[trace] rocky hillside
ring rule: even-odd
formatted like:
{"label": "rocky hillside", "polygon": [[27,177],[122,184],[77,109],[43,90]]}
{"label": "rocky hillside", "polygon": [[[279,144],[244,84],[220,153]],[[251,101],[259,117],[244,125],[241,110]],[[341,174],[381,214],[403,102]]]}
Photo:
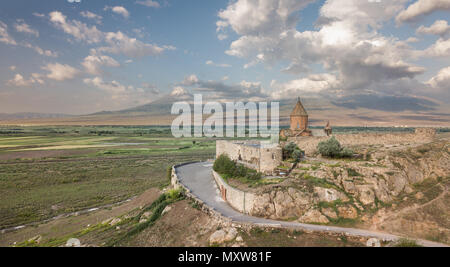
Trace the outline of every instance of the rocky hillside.
{"label": "rocky hillside", "polygon": [[[413,234],[417,237],[431,239],[435,241],[449,242],[450,232],[449,218],[450,210],[448,203],[449,196],[447,192],[450,178],[450,144],[449,139],[441,139],[428,144],[417,146],[375,146],[354,148],[364,155],[363,159],[355,161],[345,160],[329,160],[321,158],[311,159],[298,165],[290,177],[280,184],[262,187],[257,190],[258,197],[252,214],[256,216],[310,223],[330,224],[348,226],[355,226],[383,230],[388,229],[392,232]],[[406,214],[414,208],[425,207],[433,204],[438,205],[440,212],[412,218],[405,227],[385,223],[392,214]],[[427,227],[422,226],[423,231],[418,231],[419,226],[413,228],[414,222],[421,224],[425,223]],[[444,201],[444,205],[440,205],[440,201]]]}

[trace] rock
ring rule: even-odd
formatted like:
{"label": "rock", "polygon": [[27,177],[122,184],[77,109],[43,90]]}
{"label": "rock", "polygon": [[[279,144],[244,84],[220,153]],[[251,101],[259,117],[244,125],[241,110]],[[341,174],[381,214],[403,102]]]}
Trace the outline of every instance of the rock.
{"label": "rock", "polygon": [[39,244],[41,242],[42,238],[42,236],[40,235],[38,235],[28,240],[29,243],[35,243]]}
{"label": "rock", "polygon": [[305,213],[299,220],[300,222],[307,223],[329,223],[329,220],[319,211],[315,209],[311,209]]}
{"label": "rock", "polygon": [[315,187],[314,190],[315,194],[317,194],[319,198],[319,201],[324,202],[332,202],[337,200],[348,201],[347,195],[346,197],[345,194],[344,194],[336,190],[337,189],[329,188]]}
{"label": "rock", "polygon": [[361,185],[363,186],[357,186],[357,189],[359,193],[359,200],[360,200],[362,204],[367,205],[373,204],[375,201],[375,196],[374,192],[370,189],[370,187],[366,185]]}
{"label": "rock", "polygon": [[420,200],[424,198],[424,194],[422,192],[418,192],[415,196],[416,199]]}
{"label": "rock", "polygon": [[358,213],[355,207],[348,205],[350,206],[344,206],[338,207],[339,216],[343,218],[354,219],[358,217]]}
{"label": "rock", "polygon": [[218,230],[211,235],[209,239],[210,244],[220,244],[225,242],[225,238],[227,234],[224,230]]}
{"label": "rock", "polygon": [[68,247],[81,247],[81,243],[79,239],[73,238],[71,238],[67,241],[65,246]]}
{"label": "rock", "polygon": [[121,221],[121,219],[119,218],[114,218],[109,224],[110,226],[114,226],[120,223]]}
{"label": "rock", "polygon": [[110,223],[113,219],[114,218],[110,218],[108,219],[107,219],[103,221],[102,222],[101,224],[105,225]]}
{"label": "rock", "polygon": [[170,206],[168,206],[163,210],[162,215],[163,215],[167,213],[172,210],[172,207]]}
{"label": "rock", "polygon": [[236,237],[238,233],[237,229],[232,227],[231,226],[230,228],[219,230],[215,232],[210,236],[209,240],[210,244],[220,244],[233,241]]}
{"label": "rock", "polygon": [[153,213],[149,211],[144,213],[143,214],[140,219],[139,223],[143,223],[147,221],[151,216],[152,214]]}
{"label": "rock", "polygon": [[337,219],[338,217],[338,216],[335,211],[331,208],[324,208],[321,210],[324,215],[328,217],[333,219]]}
{"label": "rock", "polygon": [[226,229],[227,233],[225,237],[226,241],[231,241],[235,239],[238,234],[238,232],[236,228],[230,228]]}
{"label": "rock", "polygon": [[239,242],[243,242],[243,238],[241,236],[237,236],[239,237],[236,237],[236,241]]}
{"label": "rock", "polygon": [[381,245],[380,240],[379,240],[376,238],[371,238],[366,242],[366,246],[369,247],[381,247]]}

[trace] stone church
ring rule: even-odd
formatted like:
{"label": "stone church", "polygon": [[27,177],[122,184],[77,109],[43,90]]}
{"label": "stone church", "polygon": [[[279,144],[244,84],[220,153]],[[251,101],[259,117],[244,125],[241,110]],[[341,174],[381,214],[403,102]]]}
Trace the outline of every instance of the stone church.
{"label": "stone church", "polygon": [[281,138],[295,137],[304,136],[312,136],[312,132],[308,127],[308,118],[309,118],[308,114],[303,105],[300,99],[299,97],[296,105],[290,115],[290,128],[281,130],[280,135]]}

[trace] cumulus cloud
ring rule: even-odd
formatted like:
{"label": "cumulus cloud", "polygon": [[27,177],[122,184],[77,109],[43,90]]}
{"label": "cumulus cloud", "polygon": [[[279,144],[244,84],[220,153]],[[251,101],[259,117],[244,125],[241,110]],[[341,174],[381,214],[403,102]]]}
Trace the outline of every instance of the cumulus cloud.
{"label": "cumulus cloud", "polygon": [[[314,64],[321,64],[323,69],[329,72],[328,76],[320,75],[294,80],[278,86],[280,90],[288,90],[296,83],[305,84],[312,87],[311,92],[320,88],[333,88],[333,86],[327,86],[321,87],[320,85],[339,84],[342,90],[367,90],[375,84],[406,78],[412,79],[426,70],[404,60],[409,57],[415,52],[405,42],[391,36],[385,36],[378,32],[384,23],[395,17],[397,13],[403,9],[407,0],[377,1],[339,0],[329,0],[322,6],[317,24],[317,30],[303,31],[297,31],[297,25],[300,20],[298,12],[313,1],[281,0],[238,0],[219,13],[218,32],[224,31],[229,28],[241,36],[232,43],[226,54],[250,60],[246,67],[261,63],[271,65],[288,62],[285,72],[297,75],[311,72],[310,66]],[[289,94],[280,92],[276,97],[289,97]],[[274,17],[274,23],[269,19]],[[304,91],[309,89],[298,89]]]}
{"label": "cumulus cloud", "polygon": [[450,100],[450,66],[445,68],[444,68],[439,71],[436,76],[433,77],[426,83],[431,86],[431,93],[439,96],[439,98],[448,104]]}
{"label": "cumulus cloud", "polygon": [[111,10],[111,11],[124,17],[124,18],[128,18],[130,15],[129,11],[124,7],[122,6],[117,6],[111,7],[107,6],[103,9],[106,11],[107,10]]}
{"label": "cumulus cloud", "polygon": [[22,43],[21,46],[32,49],[40,55],[42,55],[50,57],[58,57],[58,53],[50,50],[45,50],[38,46],[28,43]]}
{"label": "cumulus cloud", "polygon": [[340,87],[340,83],[336,77],[336,76],[329,74],[317,74],[311,75],[305,78],[294,80],[284,83],[279,83],[273,80],[270,86],[276,90],[270,95],[274,99],[288,99],[298,95],[303,95],[312,93],[315,94],[323,92],[323,91],[336,90]]}
{"label": "cumulus cloud", "polygon": [[8,28],[7,24],[6,24],[1,21],[0,22],[0,42],[10,45],[17,45],[16,41],[10,36],[8,32]]}
{"label": "cumulus cloud", "polygon": [[130,57],[137,58],[147,56],[152,56],[161,54],[165,50],[171,49],[171,47],[161,47],[157,45],[153,44],[148,44],[138,40],[136,38],[132,38],[123,33],[119,31],[118,33],[111,32],[107,33],[105,37],[106,42],[109,46],[99,48],[98,51],[116,54],[124,54]]}
{"label": "cumulus cloud", "polygon": [[118,108],[122,108],[125,106],[134,106],[143,104],[147,104],[157,93],[157,90],[154,88],[150,90],[146,88],[139,87],[137,88],[131,85],[126,85],[122,83],[115,80],[109,81],[105,81],[100,77],[95,77],[93,78],[87,78],[82,81],[87,85],[94,87],[101,90],[109,96],[113,102],[112,104]]}
{"label": "cumulus cloud", "polygon": [[48,71],[47,78],[54,80],[59,81],[69,80],[75,78],[75,76],[79,74],[79,70],[69,65],[66,65],[58,63],[50,63],[45,66],[42,67],[42,69]]}
{"label": "cumulus cloud", "polygon": [[62,30],[66,33],[72,36],[79,41],[83,41],[89,44],[94,44],[101,43],[105,45],[95,49],[97,53],[123,54],[129,57],[138,58],[148,56],[158,55],[164,52],[164,51],[175,50],[175,47],[168,45],[160,46],[143,42],[135,38],[132,38],[120,31],[116,32],[103,32],[97,29],[96,26],[89,27],[83,23],[75,20],[69,21],[61,12],[55,11],[50,14],[50,21],[58,28]]}
{"label": "cumulus cloud", "polygon": [[20,32],[32,35],[36,37],[39,37],[39,31],[36,30],[31,28],[31,26],[26,23],[25,22],[24,20],[20,19],[16,21],[18,22],[14,24],[14,28],[15,28],[17,32]]}
{"label": "cumulus cloud", "polygon": [[81,11],[80,14],[81,16],[95,21],[97,24],[101,24],[102,22],[103,17],[92,12],[88,11]]}
{"label": "cumulus cloud", "polygon": [[101,42],[103,38],[104,34],[99,30],[98,30],[96,26],[89,27],[84,23],[75,20],[71,21],[67,20],[67,17],[58,11],[54,11],[49,14],[51,23],[56,27],[62,30],[67,34],[71,35],[78,41],[84,41],[90,44],[97,43]]}
{"label": "cumulus cloud", "polygon": [[137,4],[149,7],[158,8],[160,7],[160,4],[156,1],[148,0],[145,0],[141,1],[137,1],[136,4]]}
{"label": "cumulus cloud", "polygon": [[407,9],[399,13],[397,17],[396,16],[396,21],[399,23],[407,22],[411,22],[415,21],[424,16],[430,14],[435,11],[440,10],[450,10],[450,0],[418,0],[407,8]]}
{"label": "cumulus cloud", "polygon": [[439,20],[437,21],[429,27],[421,26],[418,28],[416,32],[419,34],[427,34],[438,35],[442,37],[446,37],[450,36],[450,25],[448,25],[448,22],[444,20]]}
{"label": "cumulus cloud", "polygon": [[[8,26],[0,20],[0,42],[4,43],[8,45],[17,46],[19,46],[35,50],[38,54],[51,57],[57,57],[59,54],[50,50],[45,50],[35,45],[25,42],[16,42],[14,38],[9,35],[8,30]],[[19,21],[14,25],[16,30],[20,32],[23,32],[37,36],[39,36],[39,33],[30,28],[28,25],[21,20],[17,20]]]}
{"label": "cumulus cloud", "polygon": [[425,57],[449,57],[450,55],[450,39],[439,38],[436,42],[425,50],[423,51],[419,51],[418,55]]}
{"label": "cumulus cloud", "polygon": [[87,73],[95,75],[98,75],[102,73],[102,69],[101,71],[102,66],[113,67],[120,67],[120,62],[119,64],[116,60],[109,56],[103,55],[97,55],[93,50],[90,55],[86,57],[82,63],[82,65],[85,69]]}
{"label": "cumulus cloud", "polygon": [[28,87],[34,84],[44,84],[44,82],[40,74],[34,73],[33,73],[29,79],[25,79],[21,74],[16,74],[14,78],[8,81],[7,80],[7,85],[17,87]]}

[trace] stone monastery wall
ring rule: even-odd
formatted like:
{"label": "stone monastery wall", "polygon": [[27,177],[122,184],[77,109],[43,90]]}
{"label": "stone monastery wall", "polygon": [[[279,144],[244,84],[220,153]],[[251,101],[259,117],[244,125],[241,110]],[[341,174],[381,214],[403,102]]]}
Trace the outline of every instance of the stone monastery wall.
{"label": "stone monastery wall", "polygon": [[[363,133],[355,134],[335,135],[335,137],[343,146],[364,145],[389,145],[413,143],[427,143],[432,141],[436,135],[436,130],[429,128],[417,128],[414,133]],[[316,152],[317,146],[320,142],[330,139],[327,137],[316,137],[296,137],[288,138],[288,142],[294,142],[303,150],[305,150],[306,154],[310,155]]]}
{"label": "stone monastery wall", "polygon": [[224,154],[228,155],[231,159],[236,161],[260,172],[265,173],[271,173],[277,167],[281,164],[282,160],[282,151],[279,146],[271,147],[263,147],[259,141],[226,141],[222,140],[216,142],[216,157]]}

